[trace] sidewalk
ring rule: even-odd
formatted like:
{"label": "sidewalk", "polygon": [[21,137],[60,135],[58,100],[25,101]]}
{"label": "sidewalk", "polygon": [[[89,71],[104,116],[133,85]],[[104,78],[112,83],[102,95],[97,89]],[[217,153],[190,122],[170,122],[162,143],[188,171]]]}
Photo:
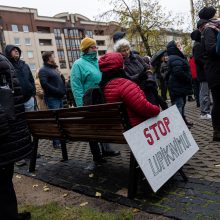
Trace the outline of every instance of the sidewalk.
{"label": "sidewalk", "polygon": [[28,168],[27,166],[16,168],[16,172],[37,178],[46,182],[66,189],[71,190],[90,196],[95,196],[98,191],[103,199],[143,210],[147,212],[160,214],[169,217],[173,217],[177,219],[196,220],[220,219],[220,142],[212,142],[212,132],[211,121],[203,120],[199,119],[199,111],[195,106],[195,102],[187,103],[186,117],[195,123],[191,131],[200,149],[194,157],[184,166],[183,170],[189,178],[189,183],[184,183],[178,173],[160,189],[157,195],[151,192],[145,180],[141,180],[139,184],[138,194],[135,200],[130,200],[126,198],[129,162],[129,155],[128,146],[122,145],[112,145],[121,151],[121,156],[113,158],[109,158],[107,163],[92,172],[85,169],[92,160],[88,144],[80,142],[68,143],[68,149],[69,161],[65,162],[60,162],[61,156],[61,151],[53,149],[50,141],[42,140],[40,143],[39,153],[43,156],[37,160],[37,169],[35,174],[31,174],[27,172]]}

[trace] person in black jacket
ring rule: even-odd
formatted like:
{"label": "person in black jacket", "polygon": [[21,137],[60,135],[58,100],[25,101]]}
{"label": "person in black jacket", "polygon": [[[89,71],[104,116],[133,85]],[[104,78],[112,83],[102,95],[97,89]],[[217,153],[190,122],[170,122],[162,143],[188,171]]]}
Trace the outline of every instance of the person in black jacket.
{"label": "person in black jacket", "polygon": [[204,68],[206,75],[207,81],[212,94],[213,100],[213,106],[211,114],[212,116],[212,123],[214,131],[213,136],[213,141],[220,141],[220,91],[220,56],[216,52],[217,35],[220,28],[220,23],[218,17],[216,13],[216,9],[212,7],[205,7],[199,11],[199,16],[200,20],[198,22],[197,26],[203,37],[202,40],[202,44],[204,48],[205,58],[205,64]]}
{"label": "person in black jacket", "polygon": [[203,119],[211,119],[210,110],[210,99],[208,83],[207,82],[204,67],[205,62],[204,55],[204,51],[203,47],[201,43],[201,34],[199,30],[197,29],[198,30],[194,30],[191,34],[191,39],[195,41],[193,47],[193,51],[192,49],[194,60],[195,60],[197,76],[197,80],[199,81],[200,85],[199,99],[200,105],[201,114],[200,118]]}
{"label": "person in black jacket", "polygon": [[[42,56],[44,63],[43,67],[40,68],[39,73],[39,77],[41,85],[44,91],[44,96],[45,102],[49,110],[50,109],[58,109],[63,107],[63,98],[66,92],[64,83],[58,70],[57,69],[57,65],[56,65],[54,56],[53,52],[44,52]],[[53,140],[53,147],[55,148],[59,148],[60,146],[60,141],[58,140]]]}
{"label": "person in black jacket", "polygon": [[29,67],[24,61],[20,59],[21,54],[21,50],[19,47],[12,45],[7,45],[5,49],[5,54],[6,56],[12,64],[15,70],[16,70],[17,76],[20,82],[24,99],[25,111],[34,111],[35,104],[34,99],[35,94],[36,96],[36,92],[34,80],[32,73]]}
{"label": "person in black jacket", "polygon": [[[22,213],[18,214],[16,194],[15,193],[12,180],[14,171],[14,163],[30,155],[32,151],[31,137],[27,126],[24,114],[24,101],[21,87],[14,68],[12,65],[4,55],[0,54],[0,86],[6,86],[7,83],[14,91],[14,98],[15,118],[7,119],[7,113],[4,109],[0,107],[0,130],[2,131],[2,126],[4,126],[4,135],[1,131],[0,136],[0,220],[28,220],[31,216],[29,212]],[[1,103],[1,97],[0,99],[0,106],[1,106],[5,103]]]}
{"label": "person in black jacket", "polygon": [[167,51],[169,58],[168,63],[169,71],[167,75],[169,92],[170,92],[170,96],[172,105],[176,104],[177,107],[187,125],[190,127],[193,125],[186,120],[184,111],[186,102],[186,96],[192,94],[192,77],[190,72],[190,68],[187,60],[183,53],[182,53],[178,47],[177,43],[174,41],[172,41],[168,43],[167,47]]}

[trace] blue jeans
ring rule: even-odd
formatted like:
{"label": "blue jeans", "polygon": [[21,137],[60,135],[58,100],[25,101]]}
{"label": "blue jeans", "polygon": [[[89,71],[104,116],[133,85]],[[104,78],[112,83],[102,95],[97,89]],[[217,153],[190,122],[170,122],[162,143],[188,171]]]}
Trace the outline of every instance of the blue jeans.
{"label": "blue jeans", "polygon": [[185,109],[186,100],[186,96],[177,96],[175,97],[171,97],[171,101],[172,105],[175,105],[175,103],[180,113],[185,120],[184,108]]}
{"label": "blue jeans", "polygon": [[31,97],[28,101],[24,103],[25,108],[25,112],[28,112],[35,111],[35,107],[34,109],[35,105],[34,97]]}
{"label": "blue jeans", "polygon": [[[48,109],[58,109],[63,107],[63,103],[62,99],[52,98],[54,97],[44,97],[46,105],[47,105]],[[53,146],[60,145],[60,140],[56,139],[54,139],[53,142]]]}

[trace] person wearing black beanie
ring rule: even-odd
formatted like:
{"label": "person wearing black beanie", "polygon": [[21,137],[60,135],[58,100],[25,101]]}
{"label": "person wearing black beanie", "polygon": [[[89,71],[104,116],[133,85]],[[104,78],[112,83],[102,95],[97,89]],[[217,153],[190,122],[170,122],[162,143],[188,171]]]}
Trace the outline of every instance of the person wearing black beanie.
{"label": "person wearing black beanie", "polygon": [[199,15],[198,13],[200,19],[204,19],[208,20],[214,17],[216,13],[216,9],[214,7],[210,6],[211,7],[205,7],[199,11]]}
{"label": "person wearing black beanie", "polygon": [[198,23],[198,28],[202,35],[202,41],[201,41],[204,52],[205,62],[204,67],[204,71],[206,75],[207,82],[212,94],[213,100],[213,106],[211,114],[212,119],[213,131],[214,129],[213,136],[213,141],[220,141],[220,99],[220,61],[219,63],[220,56],[216,53],[217,36],[220,29],[220,22],[218,16],[214,7],[205,7],[199,11],[199,16],[200,20]]}

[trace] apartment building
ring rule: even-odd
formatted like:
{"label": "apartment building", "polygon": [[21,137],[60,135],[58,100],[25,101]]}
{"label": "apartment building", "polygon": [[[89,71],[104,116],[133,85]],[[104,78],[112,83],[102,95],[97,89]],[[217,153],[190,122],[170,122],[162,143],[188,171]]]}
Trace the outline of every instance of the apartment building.
{"label": "apartment building", "polygon": [[79,58],[80,54],[79,46],[82,39],[86,36],[92,37],[97,41],[98,49],[98,54],[102,55],[106,53],[106,51],[112,51],[113,44],[112,39],[113,33],[121,29],[117,23],[113,22],[98,22],[92,21],[83,15],[77,14],[62,13],[58,14],[53,17],[39,16],[37,10],[38,9],[26,8],[21,8],[5,6],[0,6],[0,50],[4,50],[5,45],[10,44],[14,44],[21,48],[22,52],[21,58],[25,60],[29,65],[34,75],[37,69],[41,67],[43,63],[41,55],[45,51],[53,51],[60,71],[67,77],[68,76],[72,65],[75,60]]}

